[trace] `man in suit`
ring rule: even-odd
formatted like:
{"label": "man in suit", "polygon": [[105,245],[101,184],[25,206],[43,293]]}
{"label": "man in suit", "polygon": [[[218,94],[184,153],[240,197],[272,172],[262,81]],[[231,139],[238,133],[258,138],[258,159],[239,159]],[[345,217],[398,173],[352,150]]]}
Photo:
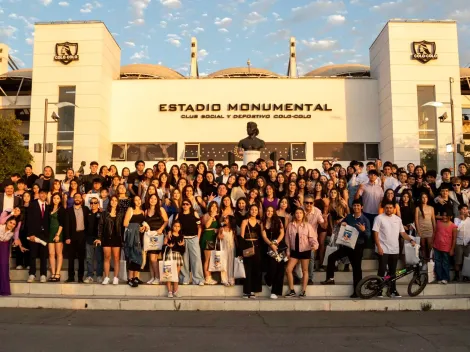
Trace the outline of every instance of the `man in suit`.
{"label": "man in suit", "polygon": [[88,208],[83,206],[83,201],[80,193],[76,193],[74,196],[74,206],[66,210],[66,214],[64,226],[64,238],[67,246],[69,266],[68,267],[68,278],[65,282],[75,282],[75,269],[74,264],[76,257],[78,260],[79,267],[78,270],[78,282],[83,283],[86,246],[86,226],[86,221],[88,214]]}
{"label": "man in suit", "polygon": [[216,183],[219,184],[224,183],[222,184],[226,184],[230,175],[230,169],[229,165],[224,165],[223,168],[222,175],[217,177],[216,179]]}
{"label": "man in suit", "polygon": [[4,188],[4,193],[0,193],[0,213],[6,210],[11,211],[15,208],[21,206],[21,198],[17,197],[14,196],[14,187],[11,183]]}
{"label": "man in suit", "polygon": [[36,238],[38,238],[43,241],[47,242],[49,237],[49,230],[50,214],[46,202],[47,193],[43,190],[40,190],[38,199],[31,202],[29,207],[27,220],[28,236],[30,243],[30,251],[31,261],[29,275],[27,282],[31,283],[35,281],[36,269],[36,259],[40,258],[40,282],[46,282],[47,270],[47,258],[48,254],[47,247],[35,242]]}

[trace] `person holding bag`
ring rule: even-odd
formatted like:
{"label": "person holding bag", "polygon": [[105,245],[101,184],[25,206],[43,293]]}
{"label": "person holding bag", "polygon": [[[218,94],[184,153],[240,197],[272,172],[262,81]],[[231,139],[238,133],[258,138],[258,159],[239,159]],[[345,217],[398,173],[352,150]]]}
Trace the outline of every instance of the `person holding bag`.
{"label": "person holding bag", "polygon": [[249,298],[256,299],[255,293],[262,291],[261,259],[258,240],[261,238],[261,225],[258,219],[259,209],[256,204],[252,204],[249,209],[249,214],[247,219],[243,220],[241,227],[241,236],[244,240],[243,255],[244,259],[243,262],[244,264],[246,277],[243,284],[243,298]]}
{"label": "person holding bag", "polygon": [[268,253],[272,253],[273,255],[268,255],[268,262],[267,273],[265,277],[266,285],[271,288],[271,299],[276,299],[280,296],[282,296],[282,292],[285,269],[285,260],[279,256],[287,249],[287,247],[284,241],[284,229],[282,220],[279,217],[272,206],[268,206],[265,210],[262,223],[263,227],[262,233],[262,237],[268,247]]}
{"label": "person holding bag", "polygon": [[234,267],[235,251],[236,247],[235,243],[236,233],[235,235],[236,224],[234,216],[228,216],[224,218],[224,219],[219,230],[218,235],[218,239],[220,239],[220,251],[225,252],[225,266],[226,270],[221,271],[221,281],[224,286],[232,286],[235,284],[234,271]]}
{"label": "person holding bag", "polygon": [[302,289],[298,297],[306,297],[306,289],[308,282],[308,268],[312,250],[317,250],[319,246],[316,233],[311,225],[307,221],[307,217],[305,216],[305,212],[302,208],[298,208],[294,214],[294,221],[287,226],[286,237],[287,251],[289,259],[286,270],[289,286],[289,291],[286,295],[286,298],[295,297],[294,282],[293,271],[299,261],[301,264],[303,277],[302,278]]}
{"label": "person holding bag", "polygon": [[345,226],[348,225],[358,230],[359,234],[354,249],[346,246],[339,246],[338,250],[330,255],[328,258],[328,262],[326,280],[320,283],[324,285],[335,285],[334,276],[335,262],[344,257],[348,257],[352,265],[353,271],[353,293],[349,298],[358,298],[355,292],[355,288],[362,277],[362,267],[361,267],[363,252],[365,243],[367,242],[371,235],[371,229],[369,220],[364,215],[362,212],[363,207],[361,201],[356,199],[352,203],[352,207],[353,213],[347,215],[345,219],[342,221],[341,226]]}
{"label": "person holding bag", "polygon": [[178,283],[178,279],[181,269],[184,266],[183,255],[185,252],[185,241],[183,236],[181,233],[181,225],[179,221],[175,220],[172,225],[172,228],[168,235],[165,239],[164,243],[170,250],[169,255],[165,248],[164,256],[160,265],[162,265],[166,260],[170,260],[176,262],[176,267],[177,273],[175,273],[177,279],[173,281],[167,281],[166,284],[168,291],[168,298],[179,297],[178,289],[179,285]]}
{"label": "person holding bag", "polygon": [[219,208],[218,204],[214,201],[209,203],[208,209],[208,213],[204,215],[202,219],[202,223],[204,228],[200,241],[200,247],[203,251],[204,256],[203,267],[205,280],[205,284],[210,285],[215,285],[218,283],[212,277],[211,273],[209,270],[209,264],[212,250],[215,250],[216,238],[217,233],[219,225],[218,220],[219,212]]}

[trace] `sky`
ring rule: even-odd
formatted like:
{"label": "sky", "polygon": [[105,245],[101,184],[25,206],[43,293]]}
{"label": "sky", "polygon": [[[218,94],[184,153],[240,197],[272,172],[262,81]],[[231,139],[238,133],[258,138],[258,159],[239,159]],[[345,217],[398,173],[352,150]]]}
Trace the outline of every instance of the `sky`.
{"label": "sky", "polygon": [[[252,67],[262,68],[286,75],[289,56],[289,37],[296,37],[299,75],[325,65],[350,63],[369,64],[369,48],[387,21],[392,18],[411,19],[453,19],[458,21],[458,29],[461,67],[470,65],[470,0],[398,0],[392,1],[372,0],[150,0],[0,0],[0,41],[10,46],[12,55],[20,67],[31,67],[35,22],[101,20],[106,24],[122,49],[121,64],[142,63],[160,64],[174,69],[184,75],[189,75],[190,43],[192,35],[198,39],[199,73],[205,75],[225,68],[246,66],[249,58]],[[415,38],[420,40],[433,38]]]}

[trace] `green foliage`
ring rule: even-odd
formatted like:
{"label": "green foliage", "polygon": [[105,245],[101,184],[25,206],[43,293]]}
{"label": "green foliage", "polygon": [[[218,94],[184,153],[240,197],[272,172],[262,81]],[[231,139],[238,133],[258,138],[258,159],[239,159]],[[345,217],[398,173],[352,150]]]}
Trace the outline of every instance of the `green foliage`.
{"label": "green foliage", "polygon": [[25,148],[23,144],[24,140],[23,136],[19,131],[22,122],[16,119],[13,110],[0,110],[0,180],[4,179],[13,173],[19,172],[18,173],[23,174],[25,164],[32,163],[33,157],[29,151],[29,150]]}

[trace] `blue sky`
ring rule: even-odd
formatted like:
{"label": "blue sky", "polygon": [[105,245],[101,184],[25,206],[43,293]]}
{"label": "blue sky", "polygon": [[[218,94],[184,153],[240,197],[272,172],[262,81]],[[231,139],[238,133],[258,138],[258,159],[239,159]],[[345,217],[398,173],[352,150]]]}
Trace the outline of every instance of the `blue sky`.
{"label": "blue sky", "polygon": [[13,50],[12,54],[20,66],[31,67],[34,23],[40,21],[99,20],[104,21],[122,48],[122,65],[133,63],[155,63],[170,67],[184,74],[188,75],[190,41],[191,35],[198,38],[200,73],[205,74],[229,67],[244,66],[249,58],[253,67],[265,68],[281,74],[286,74],[290,36],[295,36],[298,44],[299,73],[305,73],[315,68],[332,63],[369,63],[368,48],[389,18],[415,19],[454,19],[458,21],[461,66],[470,66],[470,0],[397,0],[393,1],[373,0],[170,0],[102,0],[96,1],[74,0],[0,0],[0,41],[8,44]]}

